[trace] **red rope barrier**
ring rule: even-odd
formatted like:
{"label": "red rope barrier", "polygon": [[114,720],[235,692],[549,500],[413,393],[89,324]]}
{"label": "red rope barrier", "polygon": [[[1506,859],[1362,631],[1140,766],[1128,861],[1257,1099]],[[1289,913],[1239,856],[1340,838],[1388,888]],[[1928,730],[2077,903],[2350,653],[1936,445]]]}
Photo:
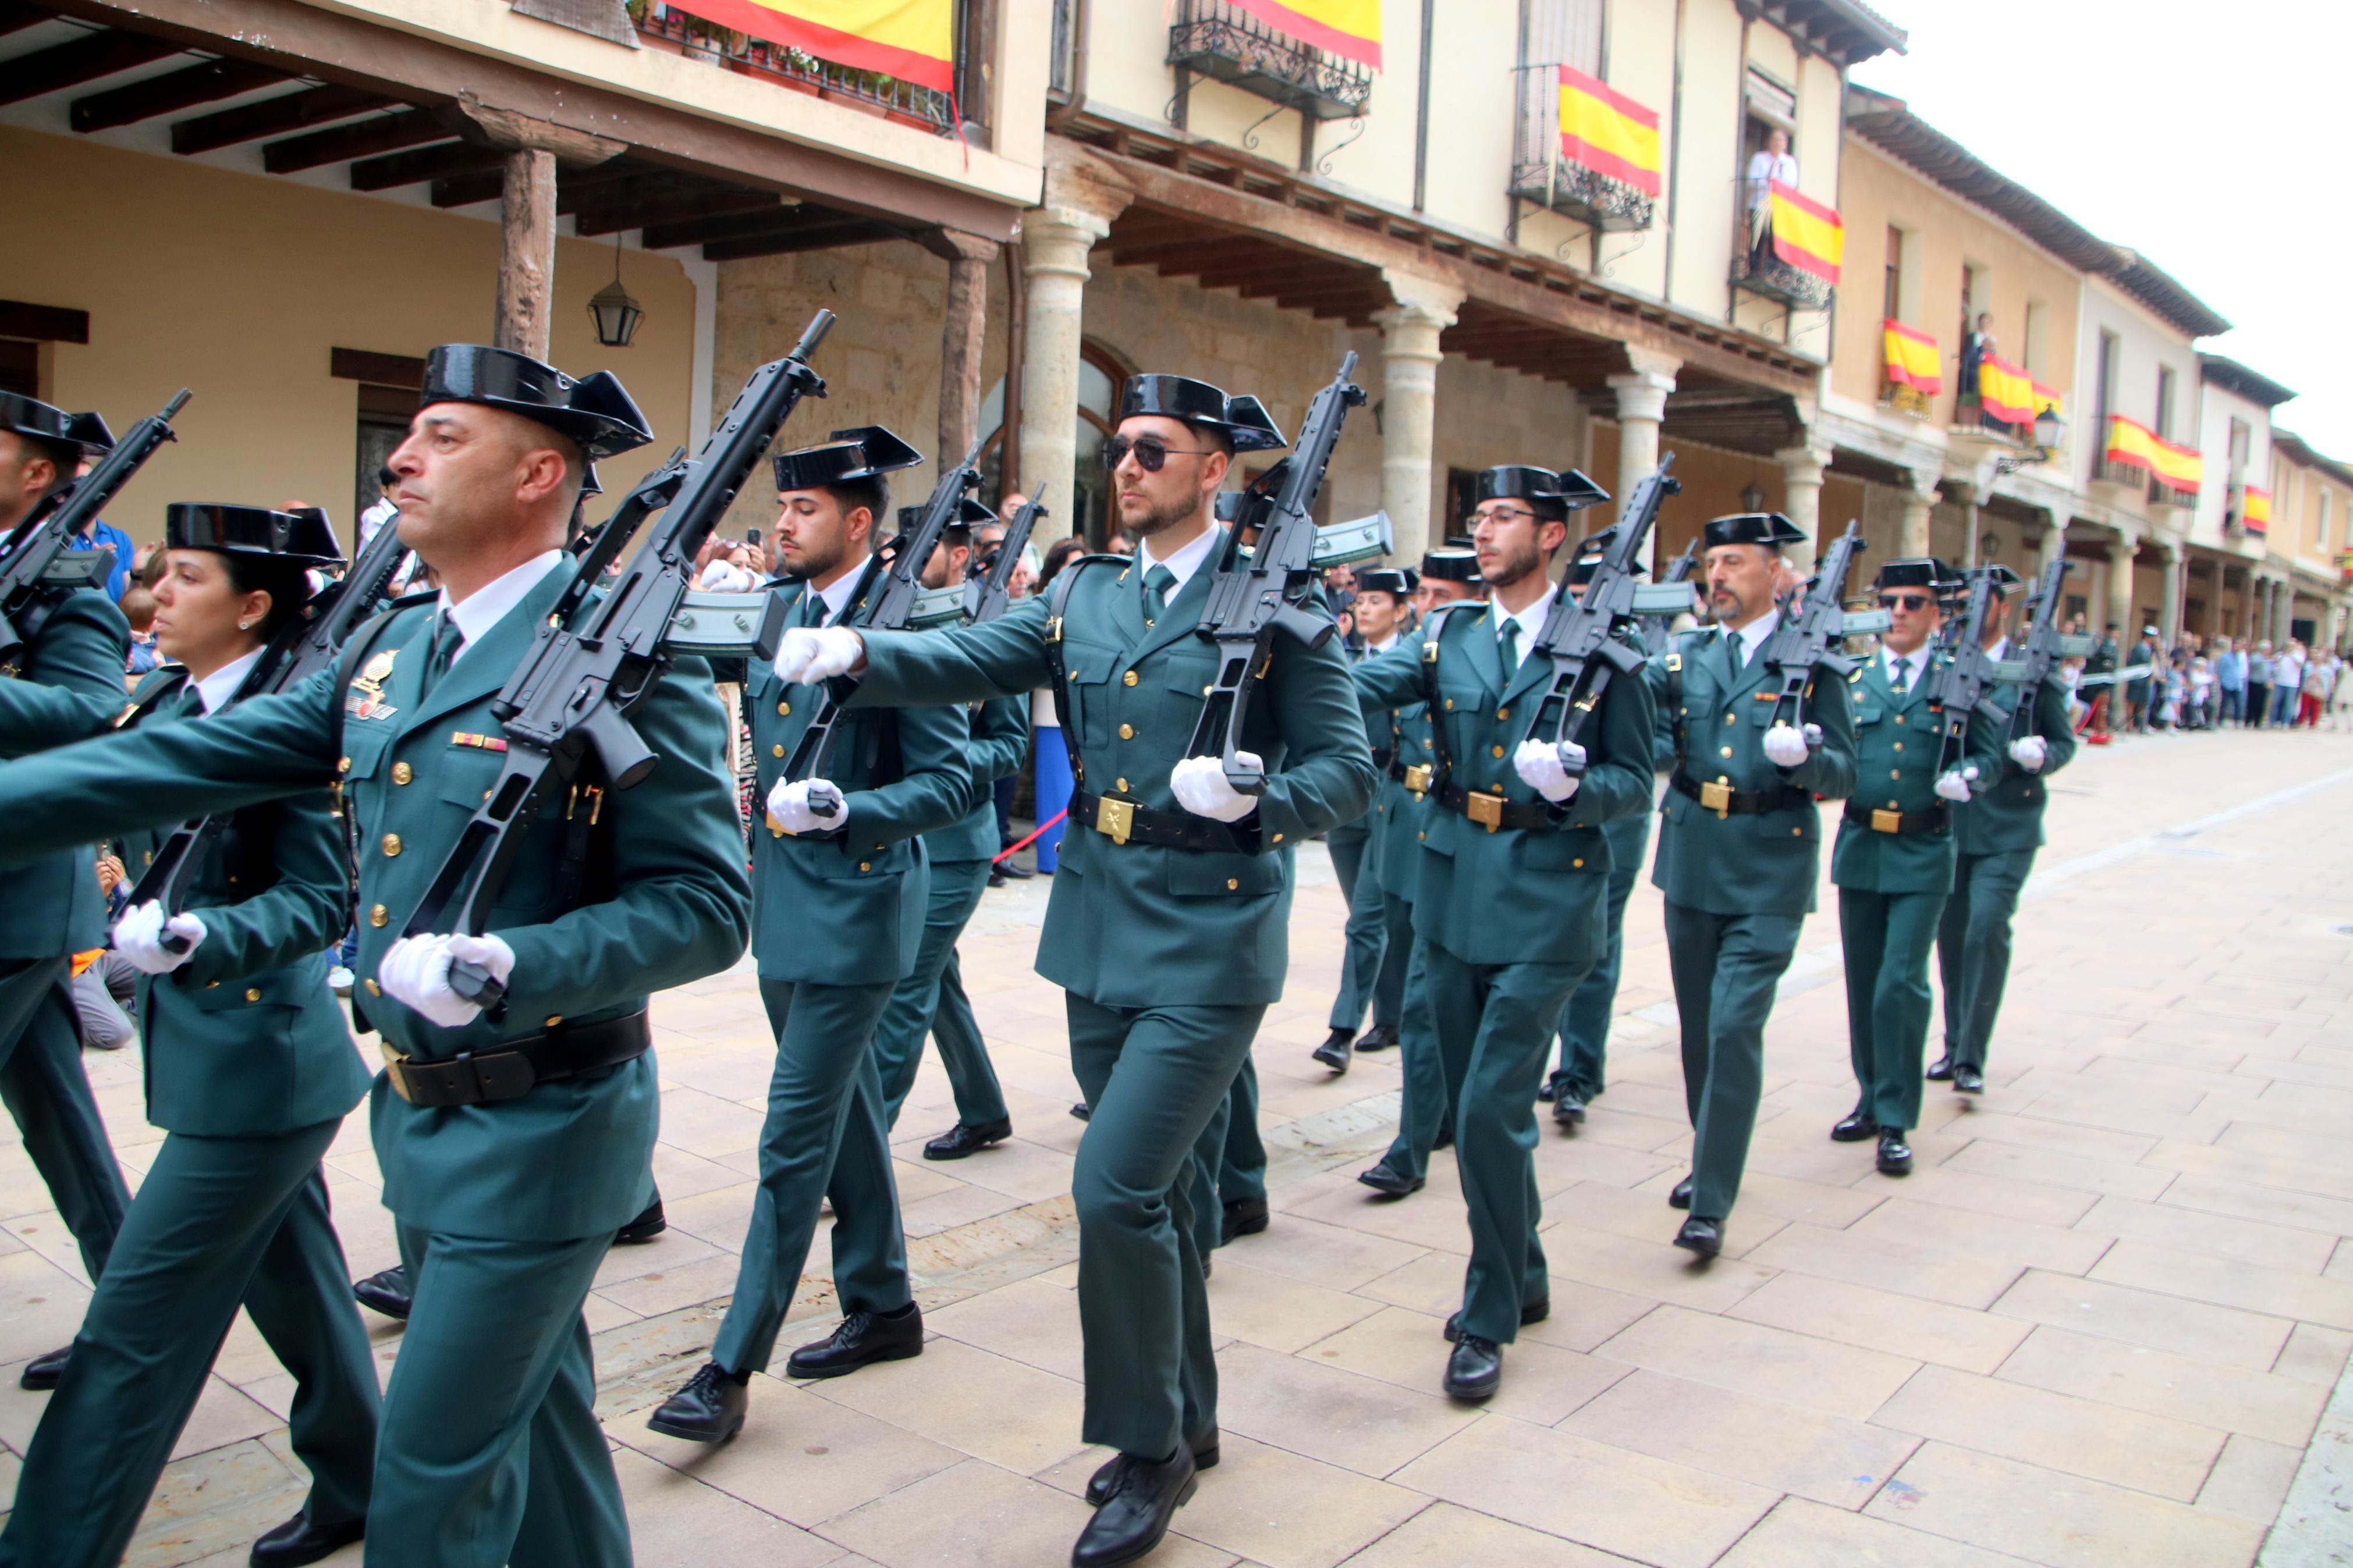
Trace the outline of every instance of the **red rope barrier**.
{"label": "red rope barrier", "polygon": [[1001,862],[1030,845],[1052,828],[1065,821],[1069,814],[1067,808],[1042,824],[1029,836],[1005,849],[993,858],[992,865]]}

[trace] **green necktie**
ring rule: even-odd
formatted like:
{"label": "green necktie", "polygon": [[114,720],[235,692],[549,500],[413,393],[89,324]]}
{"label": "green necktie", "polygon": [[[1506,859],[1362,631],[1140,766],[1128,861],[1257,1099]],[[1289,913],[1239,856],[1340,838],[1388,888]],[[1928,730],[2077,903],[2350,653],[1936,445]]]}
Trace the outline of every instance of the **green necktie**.
{"label": "green necktie", "polygon": [[1176,584],[1175,574],[1165,564],[1154,564],[1143,578],[1143,592],[1148,619],[1156,620],[1166,610],[1167,591]]}
{"label": "green necktie", "polygon": [[1901,695],[1907,691],[1909,683],[1909,661],[1898,656],[1894,661],[1893,679],[1890,684],[1893,694]]}
{"label": "green necktie", "polygon": [[1517,671],[1521,656],[1517,647],[1519,623],[1514,619],[1507,618],[1503,622],[1498,634],[1498,648],[1504,672],[1507,679]]}
{"label": "green necktie", "polygon": [[448,670],[461,648],[464,639],[450,616],[445,610],[438,616],[419,690],[420,698],[429,694]]}

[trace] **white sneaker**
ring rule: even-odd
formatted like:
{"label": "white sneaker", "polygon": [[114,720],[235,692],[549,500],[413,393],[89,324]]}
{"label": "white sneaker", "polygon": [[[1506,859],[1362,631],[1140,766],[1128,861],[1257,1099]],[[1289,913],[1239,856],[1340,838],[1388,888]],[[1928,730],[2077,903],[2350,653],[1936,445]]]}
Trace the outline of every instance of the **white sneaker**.
{"label": "white sneaker", "polygon": [[351,969],[342,965],[335,965],[331,970],[328,978],[331,990],[337,996],[347,997],[351,994],[355,978]]}

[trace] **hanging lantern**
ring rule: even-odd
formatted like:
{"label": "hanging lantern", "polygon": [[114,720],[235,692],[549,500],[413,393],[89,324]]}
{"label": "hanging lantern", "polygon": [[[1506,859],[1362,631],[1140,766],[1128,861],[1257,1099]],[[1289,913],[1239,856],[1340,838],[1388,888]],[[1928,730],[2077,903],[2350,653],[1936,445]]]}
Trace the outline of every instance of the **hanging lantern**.
{"label": "hanging lantern", "polygon": [[620,241],[617,235],[615,279],[588,301],[598,342],[602,346],[613,348],[628,347],[644,313],[638,300],[627,291],[620,279]]}

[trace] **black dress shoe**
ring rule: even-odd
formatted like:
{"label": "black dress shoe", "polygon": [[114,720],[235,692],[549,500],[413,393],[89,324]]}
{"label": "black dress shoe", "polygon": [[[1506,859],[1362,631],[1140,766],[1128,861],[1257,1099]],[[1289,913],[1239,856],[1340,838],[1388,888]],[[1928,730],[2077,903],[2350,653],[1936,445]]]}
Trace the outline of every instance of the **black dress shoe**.
{"label": "black dress shoe", "polygon": [[1688,1174],[1672,1187],[1667,1200],[1671,1207],[1680,1210],[1689,1211],[1693,1200],[1694,1177]]}
{"label": "black dress shoe", "polygon": [[1358,1052],[1377,1051],[1395,1046],[1398,1042],[1398,1031],[1395,1026],[1373,1023],[1356,1038],[1353,1048]]}
{"label": "black dress shoe", "polygon": [[[1549,1297],[1522,1306],[1519,1322],[1524,1327],[1542,1322],[1549,1317]],[[1450,1342],[1459,1342],[1461,1312],[1458,1309],[1446,1321],[1442,1332],[1445,1339]]]}
{"label": "black dress shoe", "polygon": [[1270,1225],[1269,1202],[1263,1195],[1233,1200],[1223,1204],[1220,1231],[1220,1245],[1229,1245],[1239,1237],[1263,1233]]}
{"label": "black dress shoe", "polygon": [[1382,1163],[1358,1174],[1358,1181],[1391,1198],[1401,1198],[1421,1190],[1426,1184],[1425,1178],[1409,1178],[1394,1171]]}
{"label": "black dress shoe", "polygon": [[1432,1146],[1433,1150],[1440,1150],[1454,1146],[1456,1141],[1456,1129],[1450,1120],[1441,1123],[1433,1139]]}
{"label": "black dress shoe", "polygon": [[649,1206],[622,1227],[616,1235],[616,1243],[621,1245],[638,1245],[650,1242],[666,1230],[667,1223],[661,1199],[658,1195]]}
{"label": "black dress shoe", "polygon": [[1583,1097],[1563,1082],[1557,1091],[1554,1102],[1553,1116],[1556,1121],[1567,1128],[1574,1128],[1587,1120],[1587,1105]]}
{"label": "black dress shoe", "polygon": [[850,1312],[827,1339],[799,1346],[787,1360],[786,1371],[788,1377],[812,1379],[843,1376],[875,1362],[910,1359],[923,1353],[923,1333],[920,1307],[912,1302],[894,1314],[882,1314],[861,1310]]}
{"label": "black dress shoe", "polygon": [[38,1354],[26,1363],[20,1373],[19,1387],[27,1391],[46,1391],[54,1389],[59,1381],[69,1356],[71,1346]]}
{"label": "black dress shoe", "polygon": [[315,1526],[305,1514],[300,1514],[259,1537],[250,1550],[248,1562],[252,1568],[295,1568],[321,1561],[348,1544],[364,1539],[365,1523],[364,1519],[327,1527]]}
{"label": "black dress shoe", "polygon": [[[1215,1468],[1219,1461],[1219,1433],[1214,1426],[1205,1436],[1188,1440],[1187,1446],[1192,1450],[1196,1471]],[[1100,1507],[1107,1496],[1118,1460],[1116,1457],[1098,1468],[1090,1479],[1085,1493],[1085,1500],[1090,1507]]]}
{"label": "black dress shoe", "polygon": [[716,1362],[705,1363],[681,1390],[660,1405],[647,1422],[649,1430],[683,1440],[709,1443],[722,1443],[736,1435],[744,1424],[748,1405],[748,1386]]}
{"label": "black dress shoe", "polygon": [[1031,879],[1036,873],[1020,867],[1010,859],[995,862],[993,874],[1006,879],[1020,880]]}
{"label": "black dress shoe", "polygon": [[410,1314],[413,1299],[411,1286],[404,1266],[396,1265],[353,1283],[353,1298],[362,1305],[386,1317],[405,1321]]}
{"label": "black dress shoe", "polygon": [[1451,1398],[1465,1401],[1482,1401],[1493,1395],[1500,1385],[1502,1356],[1500,1346],[1493,1341],[1473,1334],[1463,1334],[1456,1341],[1443,1376],[1443,1391]]}
{"label": "black dress shoe", "polygon": [[1122,1453],[1111,1462],[1103,1500],[1071,1551],[1071,1568],[1111,1568],[1137,1561],[1152,1552],[1163,1541],[1175,1510],[1191,1499],[1198,1487],[1197,1465],[1190,1449],[1182,1444],[1166,1458],[1149,1458]]}
{"label": "black dress shoe", "polygon": [[1673,1239],[1673,1245],[1693,1252],[1702,1258],[1711,1258],[1720,1255],[1723,1244],[1723,1222],[1719,1219],[1694,1215],[1685,1220]]}
{"label": "black dress shoe", "polygon": [[1927,1067],[1924,1077],[1930,1081],[1946,1081],[1953,1078],[1954,1067],[1950,1055],[1947,1052]]}
{"label": "black dress shoe", "polygon": [[1968,1094],[1981,1095],[1984,1091],[1984,1081],[1980,1069],[1966,1065],[1954,1067],[1952,1077],[1953,1087],[1957,1092]]}
{"label": "black dress shoe", "polygon": [[1351,1032],[1345,1028],[1333,1027],[1325,1040],[1312,1052],[1313,1059],[1337,1073],[1345,1073],[1350,1065],[1353,1047]]}
{"label": "black dress shoe", "polygon": [[1000,868],[992,868],[986,883],[987,887],[993,889],[1004,887],[1008,882]]}
{"label": "black dress shoe", "polygon": [[1831,1137],[1833,1142],[1847,1142],[1865,1141],[1877,1135],[1881,1131],[1876,1121],[1859,1109],[1836,1124],[1831,1131]]}
{"label": "black dress shoe", "polygon": [[1913,1164],[1913,1154],[1901,1130],[1882,1131],[1879,1139],[1876,1156],[1877,1168],[1881,1173],[1895,1176],[1909,1174]]}
{"label": "black dress shoe", "polygon": [[1091,1107],[1085,1102],[1075,1102],[1071,1108],[1070,1114],[1074,1118],[1085,1122],[1091,1119]]}
{"label": "black dress shoe", "polygon": [[959,1123],[948,1131],[927,1142],[922,1152],[926,1160],[947,1161],[962,1159],[1010,1137],[1012,1130],[1009,1119],[1001,1118],[982,1123]]}
{"label": "black dress shoe", "polygon": [[1555,1100],[1558,1088],[1564,1082],[1567,1074],[1556,1071],[1548,1075],[1537,1092],[1536,1098],[1539,1103],[1549,1103]]}

